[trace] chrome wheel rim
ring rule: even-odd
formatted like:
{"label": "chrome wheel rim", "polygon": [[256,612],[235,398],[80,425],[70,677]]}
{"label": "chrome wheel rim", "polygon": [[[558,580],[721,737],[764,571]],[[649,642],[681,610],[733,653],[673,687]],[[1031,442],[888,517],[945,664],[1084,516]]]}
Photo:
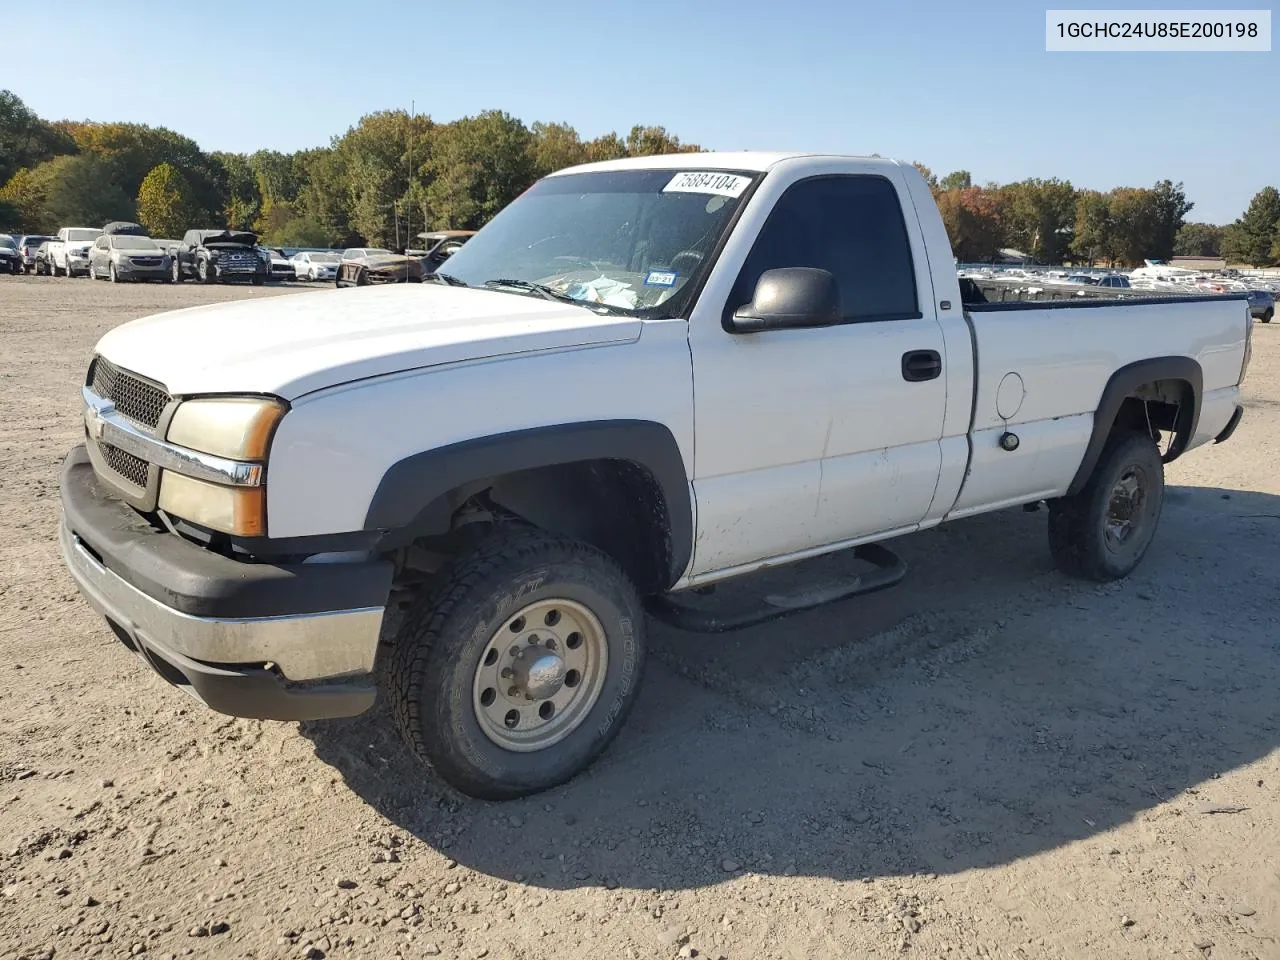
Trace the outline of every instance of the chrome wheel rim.
{"label": "chrome wheel rim", "polygon": [[517,753],[543,750],[564,739],[583,722],[603,690],[608,663],[607,637],[600,621],[585,605],[563,598],[548,598],[523,606],[493,634],[480,655],[473,680],[473,708],[481,730],[494,744]]}
{"label": "chrome wheel rim", "polygon": [[1104,530],[1108,547],[1114,550],[1124,548],[1134,541],[1142,524],[1142,516],[1146,500],[1146,490],[1145,477],[1140,469],[1132,467],[1124,472],[1112,488]]}

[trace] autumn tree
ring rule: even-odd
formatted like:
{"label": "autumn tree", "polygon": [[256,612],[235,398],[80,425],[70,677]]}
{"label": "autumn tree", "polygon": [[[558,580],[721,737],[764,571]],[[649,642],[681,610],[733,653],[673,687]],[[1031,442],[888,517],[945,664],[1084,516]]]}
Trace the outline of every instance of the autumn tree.
{"label": "autumn tree", "polygon": [[474,117],[464,118],[440,128],[430,168],[433,179],[427,190],[427,204],[432,216],[432,226],[437,228],[470,229],[483,225],[536,179],[532,149],[534,137],[521,121],[501,111],[486,111]]}
{"label": "autumn tree", "polygon": [[920,173],[931,190],[935,192],[939,189],[939,184],[936,176],[929,167],[917,161],[912,164]]}
{"label": "autumn tree", "polygon": [[220,169],[223,186],[220,203],[217,207],[217,218],[222,222],[217,225],[238,230],[249,230],[260,214],[262,200],[258,187],[257,177],[247,158],[242,154],[215,151],[211,156]]}
{"label": "autumn tree", "polygon": [[678,137],[669,133],[663,126],[649,126],[637,125],[632,127],[625,141],[627,156],[633,157],[650,156],[689,152],[700,152],[702,148],[695,144],[682,144]]}
{"label": "autumn tree", "polygon": [[998,199],[994,191],[972,186],[943,191],[938,194],[937,202],[955,257],[962,262],[978,262],[992,260],[1003,243]]}
{"label": "autumn tree", "polygon": [[948,174],[938,182],[938,190],[943,191],[958,190],[967,189],[972,186],[972,180],[969,171],[963,170],[957,170]]}
{"label": "autumn tree", "polygon": [[133,198],[125,193],[116,179],[116,172],[109,161],[91,155],[79,154],[59,157],[40,165],[33,173],[37,189],[43,191],[45,209],[49,224],[99,226],[113,220],[134,220],[135,206]]}
{"label": "autumn tree", "polygon": [[0,184],[6,183],[22,168],[32,168],[57,155],[74,153],[78,149],[72,138],[37,116],[17,95],[8,90],[0,90]]}
{"label": "autumn tree", "polygon": [[183,174],[171,164],[163,163],[151,170],[141,183],[136,203],[138,222],[145,226],[153,237],[180,238],[186,230],[198,228],[207,217],[197,203],[191,185]]}
{"label": "autumn tree", "polygon": [[1029,179],[1001,187],[1006,235],[1009,244],[1027,253],[1035,260],[1042,263],[1059,263],[1064,260],[1070,247],[1075,219],[1076,191],[1069,182],[1052,179]]}
{"label": "autumn tree", "polygon": [[1087,261],[1090,265],[1099,260],[1114,261],[1118,247],[1115,226],[1112,218],[1110,197],[1106,194],[1091,190],[1083,190],[1078,192],[1074,217],[1073,235],[1070,249],[1073,254]]}
{"label": "autumn tree", "polygon": [[49,234],[57,230],[58,226],[49,212],[46,203],[47,177],[31,169],[23,168],[14,173],[0,190],[0,201],[10,205],[16,210],[19,222],[25,231]]}
{"label": "autumn tree", "polygon": [[1257,267],[1267,266],[1280,260],[1276,251],[1280,243],[1280,191],[1273,187],[1267,186],[1255,194],[1243,215],[1225,229],[1223,241],[1223,255],[1232,262],[1242,263]]}
{"label": "autumn tree", "polygon": [[531,127],[532,141],[531,145],[533,170],[536,177],[542,177],[552,172],[585,162],[587,158],[587,145],[582,143],[576,130],[568,124],[535,122]]}
{"label": "autumn tree", "polygon": [[1221,255],[1223,236],[1223,227],[1199,222],[1184,223],[1177,233],[1174,246],[1174,254],[1181,256],[1208,257],[1217,257]]}

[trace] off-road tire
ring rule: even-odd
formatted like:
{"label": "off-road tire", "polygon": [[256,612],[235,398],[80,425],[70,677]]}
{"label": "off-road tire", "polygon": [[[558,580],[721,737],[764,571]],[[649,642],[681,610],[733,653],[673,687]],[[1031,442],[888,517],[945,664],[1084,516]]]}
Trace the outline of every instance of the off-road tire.
{"label": "off-road tire", "polygon": [[[605,749],[622,726],[636,698],[644,666],[644,621],[641,601],[632,583],[615,560],[590,545],[518,524],[503,524],[441,575],[439,583],[416,600],[393,643],[385,673],[391,712],[401,733],[414,753],[454,788],[473,797],[492,800],[511,799],[536,793],[566,782],[587,768]],[[512,615],[539,598],[567,598],[588,607],[604,628],[609,656],[601,692],[582,722],[558,742],[533,752],[516,752],[497,745],[482,729],[472,700],[475,672],[495,634]]]}
{"label": "off-road tire", "polygon": [[197,262],[197,279],[202,283],[216,283],[216,270],[207,259],[202,259]]}
{"label": "off-road tire", "polygon": [[[1088,481],[1078,494],[1051,501],[1049,505],[1048,536],[1051,554],[1058,568],[1067,575],[1102,582],[1126,578],[1141,562],[1155,534],[1162,511],[1164,492],[1163,464],[1155,439],[1140,432],[1122,431],[1109,439]],[[1130,470],[1140,474],[1143,497],[1130,539],[1120,545],[1112,543],[1106,534],[1113,492],[1120,481]]]}

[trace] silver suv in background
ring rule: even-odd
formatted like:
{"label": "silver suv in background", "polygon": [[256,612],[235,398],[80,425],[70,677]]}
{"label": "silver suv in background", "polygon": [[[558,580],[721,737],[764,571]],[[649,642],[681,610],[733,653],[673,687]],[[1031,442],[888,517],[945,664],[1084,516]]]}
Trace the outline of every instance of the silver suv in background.
{"label": "silver suv in background", "polygon": [[1248,291],[1250,315],[1264,323],[1270,323],[1275,314],[1275,299],[1272,293],[1266,290],[1257,289]]}

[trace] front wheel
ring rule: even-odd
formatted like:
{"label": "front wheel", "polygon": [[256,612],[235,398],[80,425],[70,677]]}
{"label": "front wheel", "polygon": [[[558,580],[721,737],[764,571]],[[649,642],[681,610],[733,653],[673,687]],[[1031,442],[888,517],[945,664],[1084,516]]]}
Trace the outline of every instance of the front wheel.
{"label": "front wheel", "polygon": [[181,282],[183,278],[180,264],[176,258],[175,258],[171,265],[170,278],[171,282]]}
{"label": "front wheel", "polygon": [[109,265],[109,279],[111,283],[120,283],[115,265],[113,263]]}
{"label": "front wheel", "polygon": [[1274,309],[1269,309],[1264,312],[1261,318],[1261,323],[1270,323],[1274,316]]}
{"label": "front wheel", "polygon": [[639,595],[614,559],[588,544],[519,526],[502,528],[456,564],[437,587],[414,605],[393,645],[389,670],[391,708],[398,727],[414,752],[459,791],[482,799],[510,799],[542,791],[567,781],[589,766],[617,734],[636,698],[644,661],[644,622]]}
{"label": "front wheel", "polygon": [[1060,570],[1070,575],[1103,582],[1123,579],[1140,564],[1155,534],[1162,511],[1164,491],[1164,466],[1155,440],[1144,433],[1124,432],[1110,438],[1084,488],[1078,494],[1050,502],[1048,530],[1051,553]]}

